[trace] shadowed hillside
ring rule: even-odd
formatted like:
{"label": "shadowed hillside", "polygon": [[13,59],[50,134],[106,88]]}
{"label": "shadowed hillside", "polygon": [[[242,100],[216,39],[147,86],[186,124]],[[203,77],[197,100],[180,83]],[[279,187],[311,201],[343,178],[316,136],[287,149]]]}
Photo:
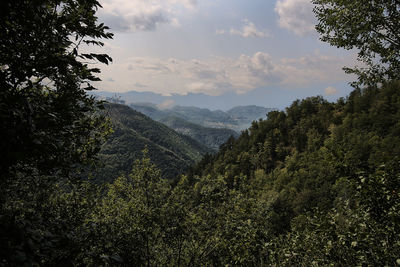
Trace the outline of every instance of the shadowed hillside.
{"label": "shadowed hillside", "polygon": [[189,137],[178,133],[163,124],[157,122],[125,105],[115,104],[107,104],[105,112],[110,119],[114,131],[103,146],[100,155],[101,160],[105,165],[97,175],[106,180],[111,180],[116,177],[121,173],[126,173],[130,171],[135,160],[142,157],[142,152],[146,147],[149,151],[149,155],[154,163],[162,170],[164,177],[171,178],[175,177],[187,169],[187,167],[201,159],[202,155],[212,151]]}

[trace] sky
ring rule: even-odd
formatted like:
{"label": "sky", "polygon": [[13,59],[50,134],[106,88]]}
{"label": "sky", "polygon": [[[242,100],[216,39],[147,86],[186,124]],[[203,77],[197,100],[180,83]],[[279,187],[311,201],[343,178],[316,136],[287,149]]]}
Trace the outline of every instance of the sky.
{"label": "sky", "polygon": [[356,53],[333,47],[320,41],[314,27],[317,22],[312,10],[313,6],[309,0],[99,0],[103,7],[97,13],[99,20],[109,26],[114,34],[114,40],[106,40],[104,47],[94,49],[109,54],[113,59],[113,64],[100,66],[102,81],[96,84],[100,91],[121,92],[133,91],[146,92],[153,92],[167,96],[201,96],[197,105],[203,107],[210,107],[207,102],[214,97],[229,109],[229,103],[246,105],[253,104],[269,107],[282,108],[289,105],[294,100],[320,94],[330,101],[347,95],[352,90],[348,83],[356,79],[344,73],[342,67],[356,65]]}

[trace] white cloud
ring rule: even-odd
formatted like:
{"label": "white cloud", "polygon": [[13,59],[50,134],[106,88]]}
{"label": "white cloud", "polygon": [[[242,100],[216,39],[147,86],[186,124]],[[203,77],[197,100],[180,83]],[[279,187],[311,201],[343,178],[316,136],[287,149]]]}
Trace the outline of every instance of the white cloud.
{"label": "white cloud", "polygon": [[232,28],[228,31],[227,31],[223,29],[217,29],[216,31],[216,35],[219,35],[228,34],[241,36],[245,38],[251,38],[249,37],[258,38],[262,38],[271,37],[271,36],[266,30],[262,31],[257,28],[254,23],[246,19],[245,19],[241,28],[240,29],[236,29]]}
{"label": "white cloud", "polygon": [[275,7],[275,11],[279,17],[278,23],[280,27],[284,28],[293,32],[297,35],[302,36],[315,32],[314,28],[316,23],[316,18],[312,11],[313,5],[310,0],[277,0]]}
{"label": "white cloud", "polygon": [[334,87],[328,87],[324,90],[326,95],[334,95],[338,93],[338,90]]}
{"label": "white cloud", "polygon": [[263,38],[270,37],[270,35],[265,31],[258,30],[254,23],[246,19],[244,21],[243,19],[243,24],[240,30],[235,29],[231,28],[230,30],[230,34],[233,35],[238,35],[247,38],[252,37]]}
{"label": "white cloud", "polygon": [[318,52],[312,54],[297,58],[286,58],[281,60],[277,67],[278,71],[282,74],[279,75],[283,78],[282,84],[290,87],[294,86],[301,87],[306,87],[311,84],[315,84],[327,82],[333,82],[346,81],[349,79],[349,75],[345,74],[342,68],[345,66],[352,67],[355,63],[355,57],[340,57],[323,55]]}
{"label": "white cloud", "polygon": [[175,26],[180,26],[179,22],[177,18],[177,8],[182,7],[186,10],[194,10],[196,5],[196,0],[101,0],[100,2],[103,8],[98,11],[100,19],[114,31],[132,32],[139,31],[151,31],[156,29],[158,25],[168,23]]}
{"label": "white cloud", "polygon": [[[199,59],[183,60],[174,58],[164,59],[141,57],[128,58],[123,62],[114,64],[104,69],[102,73],[105,77],[118,77],[115,82],[111,84],[104,81],[101,85],[102,89],[118,87],[118,91],[140,90],[145,91],[154,91],[167,95],[171,94],[204,93],[210,95],[219,95],[226,92],[244,93],[260,87],[271,86],[294,88],[304,88],[314,85],[325,83],[332,83],[348,81],[349,77],[341,70],[342,66],[352,66],[355,58],[347,57],[338,57],[322,55],[318,52],[298,58],[286,58],[274,61],[268,53],[258,52],[252,55],[242,55],[236,58],[222,57],[212,57],[205,59]],[[331,89],[326,93],[334,93]]]}
{"label": "white cloud", "polygon": [[189,9],[193,9],[195,8],[197,4],[197,0],[160,0],[162,1],[169,2],[171,4],[178,4],[182,5],[186,8]]}

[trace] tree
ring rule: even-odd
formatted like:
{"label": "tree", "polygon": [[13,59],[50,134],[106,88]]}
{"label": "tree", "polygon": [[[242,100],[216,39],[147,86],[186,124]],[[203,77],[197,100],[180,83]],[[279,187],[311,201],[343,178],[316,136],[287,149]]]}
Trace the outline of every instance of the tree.
{"label": "tree", "polygon": [[[96,11],[101,5],[95,0],[5,0],[0,3],[1,22],[0,27],[0,131],[1,135],[0,152],[0,265],[12,266],[35,265],[58,265],[56,259],[61,259],[65,256],[63,247],[67,247],[63,240],[73,243],[72,229],[77,224],[70,221],[65,217],[56,215],[61,208],[49,209],[52,197],[57,190],[57,183],[65,191],[75,192],[72,176],[82,177],[79,171],[94,160],[108,127],[98,110],[100,103],[87,95],[87,91],[95,88],[89,83],[100,80],[95,75],[100,69],[89,67],[89,63],[100,62],[107,64],[111,59],[107,54],[84,53],[79,50],[81,44],[103,46],[99,38],[112,39],[112,34],[107,31],[107,27],[97,22]],[[71,203],[80,205],[74,194],[70,201],[66,201],[64,209],[69,210]],[[74,214],[70,213],[70,218],[80,218]]]}
{"label": "tree", "polygon": [[321,40],[337,47],[341,47],[349,50],[354,48],[358,49],[358,60],[364,63],[367,67],[357,68],[345,68],[346,72],[358,75],[358,84],[374,85],[385,80],[400,80],[400,3],[396,0],[312,0],[315,5],[314,11],[319,21],[316,27],[321,36]]}
{"label": "tree", "polygon": [[2,17],[0,27],[0,131],[2,135],[1,150],[0,183],[20,172],[31,173],[33,168],[44,174],[54,173],[54,169],[67,171],[74,165],[85,163],[95,155],[104,129],[104,120],[94,112],[100,106],[94,98],[87,95],[86,91],[95,89],[89,82],[100,80],[94,75],[99,72],[99,68],[90,68],[87,61],[107,63],[112,60],[107,54],[83,53],[78,50],[81,44],[103,46],[98,38],[112,39],[112,34],[107,31],[108,27],[98,23],[95,13],[100,6],[97,0],[6,0],[0,2],[0,8]]}
{"label": "tree", "polygon": [[170,187],[166,179],[162,179],[160,170],[155,167],[147,156],[148,151],[144,149],[144,158],[135,162],[131,174],[117,178],[113,183],[109,185],[107,194],[98,205],[89,219],[93,233],[90,245],[88,249],[89,261],[84,264],[101,265],[103,261],[114,263],[119,261],[128,266],[175,265],[168,262],[174,260],[169,254],[169,250],[164,241],[165,236],[169,227],[168,221],[174,218],[168,214],[168,196],[170,192]]}

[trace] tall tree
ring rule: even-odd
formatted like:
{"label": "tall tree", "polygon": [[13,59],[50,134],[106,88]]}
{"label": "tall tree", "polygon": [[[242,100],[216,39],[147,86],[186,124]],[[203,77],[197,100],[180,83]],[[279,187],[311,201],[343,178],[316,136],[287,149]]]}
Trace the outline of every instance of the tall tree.
{"label": "tall tree", "polygon": [[85,162],[95,154],[101,131],[99,131],[104,121],[94,113],[98,106],[94,98],[87,95],[85,91],[94,89],[90,82],[100,80],[95,75],[100,69],[89,67],[88,61],[107,63],[112,60],[107,54],[82,53],[79,49],[81,44],[103,46],[99,38],[112,39],[112,33],[107,32],[108,27],[98,23],[95,13],[100,6],[99,2],[95,0],[5,0],[0,3],[1,16],[0,33],[0,129],[2,136],[0,162],[1,160],[0,173],[2,182],[28,166],[48,175],[57,167],[58,171]]}
{"label": "tall tree", "polygon": [[[73,188],[60,182],[94,159],[104,134],[108,128],[100,113],[96,112],[100,105],[94,98],[87,95],[87,91],[94,89],[90,82],[99,80],[95,75],[100,69],[89,67],[89,63],[100,62],[107,64],[111,59],[107,54],[84,53],[79,50],[80,45],[104,45],[98,39],[102,38],[109,39],[113,35],[107,31],[107,27],[97,21],[96,10],[101,7],[97,0],[5,0],[0,2],[0,135],[0,265],[13,266],[61,265],[72,260],[66,252],[69,244],[75,244],[73,227],[79,224],[68,220],[67,216],[57,216],[57,209],[49,210],[52,195],[57,189],[54,181],[59,181],[63,189]],[[72,204],[80,205],[74,193],[71,199],[63,208],[68,211]],[[81,218],[76,214],[70,212],[69,218]],[[57,262],[62,259],[63,264]]]}
{"label": "tall tree", "polygon": [[321,40],[327,42],[336,47],[342,47],[346,49],[358,48],[358,59],[366,66],[357,68],[345,68],[346,72],[351,73],[355,73],[359,79],[358,84],[366,84],[373,85],[384,80],[400,80],[400,2],[396,0],[314,0],[312,2],[316,5],[314,11],[319,21],[316,27],[321,36]]}

